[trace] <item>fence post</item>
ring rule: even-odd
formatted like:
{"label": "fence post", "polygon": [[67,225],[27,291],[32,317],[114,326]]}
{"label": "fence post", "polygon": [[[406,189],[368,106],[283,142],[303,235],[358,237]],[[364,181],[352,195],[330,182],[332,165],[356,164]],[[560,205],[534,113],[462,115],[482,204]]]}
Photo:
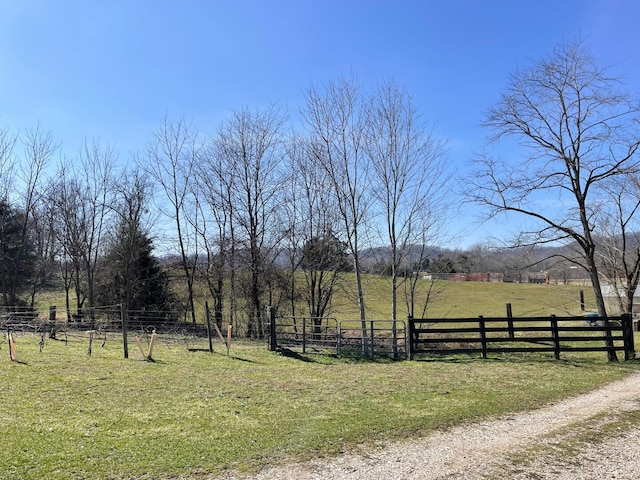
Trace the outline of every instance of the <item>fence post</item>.
{"label": "fence post", "polygon": [[56,306],[50,306],[49,309],[49,322],[51,326],[50,332],[49,334],[49,338],[54,339],[56,339]]}
{"label": "fence post", "polygon": [[605,342],[607,353],[607,357],[608,361],[617,361],[617,357],[613,338],[612,337],[612,327],[613,325],[609,318],[605,317],[601,317],[604,324],[603,330],[605,337]]}
{"label": "fence post", "polygon": [[210,311],[208,303],[206,300],[205,305],[206,327],[210,353],[213,353],[213,346],[211,329],[210,316]]}
{"label": "fence post", "polygon": [[551,315],[551,324],[552,332],[554,347],[554,358],[558,361],[560,358],[560,341],[559,336],[558,323],[557,319],[555,315]]}
{"label": "fence post", "polygon": [[635,356],[633,326],[632,314],[626,313],[621,316],[621,320],[623,333],[624,343],[625,357],[625,361],[633,359]]}
{"label": "fence post", "polygon": [[91,356],[92,352],[92,346],[94,330],[92,329],[90,330],[89,331],[89,341],[88,352],[88,356]]}
{"label": "fence post", "polygon": [[397,320],[395,317],[392,321],[392,346],[393,358],[397,358],[398,356],[398,343],[397,324]]}
{"label": "fence post", "polygon": [[125,308],[124,304],[120,304],[121,312],[121,320],[122,326],[123,344],[124,358],[128,360],[129,354],[128,349],[127,328],[128,328],[127,324],[127,320],[128,312]]}
{"label": "fence post", "polygon": [[407,318],[407,337],[405,341],[406,345],[407,356],[409,360],[414,360],[414,335],[415,325],[413,317],[410,314]]}
{"label": "fence post", "polygon": [[306,317],[303,317],[302,322],[302,329],[303,327],[302,336],[302,351],[304,355],[306,352],[306,345],[307,325]]}
{"label": "fence post", "polygon": [[276,322],[275,324],[276,317],[275,306],[267,306],[267,315],[269,319],[269,330],[270,334],[269,341],[269,350],[274,352],[277,348],[276,329]]}
{"label": "fence post", "polygon": [[580,303],[581,311],[584,311],[585,309],[585,303],[584,294],[584,290],[580,290]]}
{"label": "fence post", "polygon": [[483,316],[481,314],[479,317],[479,322],[481,338],[482,348],[482,358],[485,359],[487,358],[487,347],[486,328],[486,324]]}
{"label": "fence post", "polygon": [[374,322],[372,319],[370,322],[370,343],[371,359],[375,358],[375,331]]}
{"label": "fence post", "polygon": [[508,322],[509,338],[513,340],[514,338],[514,326],[512,318],[513,318],[512,311],[512,304],[507,302],[506,307]]}

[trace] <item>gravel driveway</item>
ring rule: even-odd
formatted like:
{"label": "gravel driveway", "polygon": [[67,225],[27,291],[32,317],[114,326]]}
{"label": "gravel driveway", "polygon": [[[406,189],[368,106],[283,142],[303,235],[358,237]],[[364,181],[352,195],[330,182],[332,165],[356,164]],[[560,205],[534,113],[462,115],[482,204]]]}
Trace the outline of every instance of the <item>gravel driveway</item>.
{"label": "gravel driveway", "polygon": [[[393,443],[364,452],[344,454],[337,457],[267,469],[253,476],[237,476],[231,475],[215,478],[230,480],[276,480],[280,479],[339,480],[404,479],[408,480],[455,479],[633,479],[640,478],[640,424],[617,427],[615,421],[621,413],[640,411],[640,372],[610,384],[604,388],[559,402],[534,411],[458,427],[417,440]],[[601,444],[603,437],[602,430],[609,432],[606,441]]]}

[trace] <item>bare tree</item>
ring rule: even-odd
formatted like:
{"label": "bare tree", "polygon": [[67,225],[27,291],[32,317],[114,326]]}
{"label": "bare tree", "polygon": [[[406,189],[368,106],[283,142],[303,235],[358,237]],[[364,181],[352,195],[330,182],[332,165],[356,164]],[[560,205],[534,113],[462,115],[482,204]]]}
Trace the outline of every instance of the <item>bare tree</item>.
{"label": "bare tree", "polygon": [[300,213],[298,185],[297,159],[303,154],[304,148],[304,141],[295,133],[287,140],[286,155],[286,161],[288,162],[292,172],[297,173],[289,176],[289,180],[286,188],[286,198],[284,202],[283,217],[286,221],[285,250],[289,265],[290,274],[287,289],[287,293],[289,304],[289,314],[295,318],[298,310],[299,296],[298,275],[296,275],[300,261],[301,249],[300,230],[298,225],[301,219]]}
{"label": "bare tree", "polygon": [[202,212],[199,223],[193,226],[201,237],[206,257],[205,276],[209,290],[213,299],[213,307],[215,320],[218,325],[222,324],[225,301],[225,290],[229,291],[228,314],[229,324],[233,324],[235,307],[235,271],[233,258],[234,248],[234,234],[232,194],[233,190],[232,177],[229,164],[216,148],[215,138],[211,138],[206,147],[202,149],[197,165],[194,186],[198,193],[194,195]]}
{"label": "bare tree", "polygon": [[599,223],[602,227],[597,239],[598,243],[597,257],[600,268],[600,274],[611,286],[613,297],[617,299],[621,311],[625,313],[632,313],[634,295],[640,281],[640,216],[637,212],[640,208],[640,179],[635,175],[616,178],[605,188],[609,200],[603,203],[598,212]]}
{"label": "bare tree", "polygon": [[89,142],[85,140],[80,148],[77,159],[73,162],[68,161],[61,163],[56,174],[57,181],[52,186],[50,198],[57,210],[56,233],[60,251],[62,274],[65,285],[67,313],[71,312],[70,292],[72,288],[75,296],[75,308],[78,315],[82,315],[85,307],[95,307],[95,275],[99,259],[104,252],[104,242],[111,218],[113,197],[114,170],[117,154],[111,145],[102,145],[96,140]]}
{"label": "bare tree", "polygon": [[[371,162],[371,188],[375,201],[376,212],[381,220],[377,227],[382,241],[390,246],[391,312],[393,322],[397,319],[399,284],[407,280],[407,271],[416,263],[422,263],[424,257],[415,258],[417,253],[426,254],[426,244],[434,244],[447,213],[447,197],[451,175],[447,171],[445,159],[445,142],[439,139],[421,121],[408,93],[391,82],[385,82],[371,96],[365,130],[365,149]],[[410,288],[411,298],[415,298],[415,291]]]}
{"label": "bare tree", "polygon": [[[40,234],[46,237],[46,233],[37,229],[42,228],[48,229],[50,224],[40,225],[38,214],[41,209],[42,204],[46,199],[46,191],[49,185],[45,180],[45,170],[58,147],[54,142],[52,133],[43,131],[39,125],[26,131],[22,139],[24,150],[22,161],[17,165],[15,181],[16,199],[23,213],[16,258],[26,258],[28,250],[33,249]],[[20,275],[21,269],[20,262],[15,261],[12,270],[12,276],[9,286],[9,297],[15,300],[17,296],[16,289],[19,283],[18,275]],[[32,289],[31,294],[32,305],[34,295],[39,283],[38,274],[39,268],[36,268],[36,276],[30,279]],[[10,138],[8,142],[3,145],[5,149],[11,144]],[[43,250],[35,253],[46,254]],[[10,153],[10,149],[6,149],[6,153]]]}
{"label": "bare tree", "polygon": [[30,307],[34,308],[35,302],[35,296],[40,289],[49,282],[57,270],[56,263],[56,259],[59,255],[60,251],[60,244],[58,240],[56,228],[56,223],[59,217],[56,204],[51,195],[55,190],[55,184],[51,181],[44,189],[44,195],[34,208],[31,221],[30,232],[31,241],[35,250],[35,254],[36,258],[33,279],[30,286]]}
{"label": "bare tree", "polygon": [[119,184],[114,185],[117,198],[111,207],[117,216],[115,231],[110,236],[110,245],[107,259],[111,264],[105,268],[113,278],[108,278],[102,288],[107,290],[106,285],[113,284],[110,289],[115,289],[118,293],[112,296],[124,304],[125,310],[133,310],[142,307],[134,301],[135,283],[139,279],[136,270],[136,265],[143,250],[148,248],[145,230],[143,226],[143,219],[149,195],[145,192],[149,189],[148,181],[136,169],[125,176]]}
{"label": "bare tree", "polygon": [[[282,233],[278,224],[279,196],[284,183],[281,168],[282,129],[286,118],[277,107],[270,107],[262,111],[251,112],[245,109],[232,112],[231,118],[220,127],[215,138],[216,148],[220,159],[226,166],[232,188],[225,189],[231,196],[227,204],[233,208],[234,241],[243,244],[241,251],[245,253],[248,276],[247,288],[248,312],[246,335],[250,337],[259,337],[264,334],[263,309],[265,288],[269,282],[265,276]],[[234,262],[238,258],[234,252]],[[238,244],[234,247],[238,253]]]}
{"label": "bare tree", "polygon": [[115,195],[114,201],[111,207],[116,218],[114,227],[110,233],[108,243],[98,271],[99,292],[98,297],[104,305],[122,304],[128,311],[154,310],[159,317],[171,318],[174,307],[174,297],[170,291],[167,273],[160,268],[160,264],[153,254],[153,241],[149,233],[152,217],[148,205],[150,198],[150,180],[136,169],[125,171],[122,177],[113,187]]}
{"label": "bare tree", "polygon": [[9,127],[2,127],[0,130],[0,200],[9,201],[9,194],[12,190],[15,179],[15,172],[16,160],[13,155],[13,151],[17,138],[17,136],[10,133]]}
{"label": "bare tree", "polygon": [[337,82],[328,84],[322,89],[313,87],[308,90],[306,106],[303,111],[311,138],[318,146],[316,161],[325,169],[329,183],[328,186],[336,197],[336,203],[342,224],[340,232],[348,246],[353,262],[356,279],[356,293],[360,317],[366,330],[366,305],[360,252],[364,226],[371,201],[371,191],[369,187],[370,167],[363,145],[364,123],[366,119],[365,108],[359,86],[353,79],[343,79]]}
{"label": "bare tree", "polygon": [[15,300],[9,296],[10,286],[12,254],[9,253],[6,245],[9,235],[15,235],[12,231],[15,227],[8,225],[13,222],[14,213],[11,208],[9,195],[13,190],[13,185],[15,181],[15,172],[16,160],[13,155],[13,151],[17,138],[16,136],[11,134],[8,127],[4,127],[0,129],[0,287],[2,291],[2,301],[4,305],[14,304]]}
{"label": "bare tree", "polygon": [[95,140],[90,143],[85,141],[80,152],[80,160],[81,170],[79,174],[85,189],[81,206],[81,216],[84,222],[83,257],[87,286],[87,299],[90,307],[95,307],[95,276],[99,258],[103,253],[104,242],[113,196],[114,171],[117,154],[112,145],[101,145],[99,141]]}
{"label": "bare tree", "polygon": [[56,208],[57,221],[55,222],[56,228],[56,236],[60,251],[60,267],[65,289],[65,308],[69,315],[71,311],[71,289],[75,296],[75,308],[78,313],[83,309],[86,298],[86,288],[84,278],[85,238],[88,236],[84,233],[88,227],[84,212],[85,191],[80,182],[65,166],[61,166],[57,173],[58,180],[55,186],[51,191],[51,199]]}
{"label": "bare tree", "polygon": [[[582,43],[561,44],[550,57],[512,75],[506,91],[486,116],[484,125],[494,130],[493,140],[515,137],[528,154],[522,161],[502,162],[487,156],[479,158],[467,193],[470,199],[487,207],[490,215],[514,213],[529,219],[533,225],[521,237],[522,243],[537,244],[559,242],[574,242],[579,256],[569,259],[587,270],[591,280],[599,314],[606,318],[606,308],[601,288],[596,251],[597,211],[603,199],[603,186],[616,177],[631,174],[639,169],[636,154],[639,144],[637,129],[640,110],[637,102],[618,90],[618,81],[599,65]],[[609,360],[616,359],[613,351]]]}
{"label": "bare tree", "polygon": [[[320,318],[330,314],[334,292],[347,271],[351,270],[345,244],[336,237],[341,222],[337,212],[335,196],[325,186],[330,183],[326,171],[316,159],[322,154],[321,147],[304,138],[297,136],[290,140],[288,154],[291,170],[297,173],[291,177],[291,186],[290,199],[286,202],[288,214],[289,245],[292,271],[300,269],[304,276],[304,285],[301,289],[301,295],[307,305],[308,314],[318,322]],[[295,302],[298,293],[293,282],[296,276],[292,274],[292,309],[295,316]]]}
{"label": "bare tree", "polygon": [[162,192],[163,196],[158,203],[160,210],[169,221],[173,222],[175,227],[175,239],[182,269],[187,283],[188,301],[188,309],[191,313],[192,323],[196,322],[194,295],[195,274],[198,262],[198,236],[188,227],[198,222],[195,218],[197,211],[189,196],[194,191],[189,187],[193,179],[194,165],[201,147],[198,143],[197,134],[191,126],[183,119],[172,121],[165,116],[160,126],[152,132],[152,138],[147,146],[146,158],[137,160],[139,167],[150,175]]}

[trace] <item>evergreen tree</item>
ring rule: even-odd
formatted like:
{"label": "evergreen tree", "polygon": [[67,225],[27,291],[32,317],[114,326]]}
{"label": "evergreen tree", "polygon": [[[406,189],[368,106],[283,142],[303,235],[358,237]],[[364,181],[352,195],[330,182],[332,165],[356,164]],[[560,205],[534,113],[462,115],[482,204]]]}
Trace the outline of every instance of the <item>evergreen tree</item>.
{"label": "evergreen tree", "polygon": [[331,271],[346,272],[352,270],[350,259],[347,252],[348,246],[330,234],[325,236],[315,237],[306,242],[302,250],[302,257],[300,265],[303,270],[312,270]]}
{"label": "evergreen tree", "polygon": [[101,269],[98,294],[99,302],[104,305],[124,304],[130,310],[144,310],[167,311],[172,309],[174,300],[170,290],[167,276],[160,266],[158,261],[153,255],[153,243],[146,233],[138,232],[133,236],[121,229],[119,234],[110,247]]}
{"label": "evergreen tree", "polygon": [[30,282],[35,268],[36,256],[33,244],[29,239],[23,235],[26,218],[23,213],[11,207],[6,200],[0,200],[0,288],[2,292],[2,302],[4,306],[22,304],[18,298],[18,292]]}
{"label": "evergreen tree", "polygon": [[142,216],[144,212],[145,192],[144,183],[137,175],[132,184],[127,186],[122,193],[123,201],[119,208],[120,220],[115,234],[100,269],[97,298],[99,303],[103,305],[123,304],[129,310],[169,311],[173,308],[174,298],[170,290],[167,275],[161,268],[158,261],[153,255],[153,243],[147,232],[142,227]]}
{"label": "evergreen tree", "polygon": [[347,245],[340,241],[334,236],[329,234],[321,237],[314,237],[306,242],[302,250],[302,257],[299,265],[304,273],[307,288],[305,294],[310,316],[315,318],[316,328],[321,324],[320,317],[324,317],[329,310],[334,291],[343,273],[351,270],[351,265],[347,250]]}

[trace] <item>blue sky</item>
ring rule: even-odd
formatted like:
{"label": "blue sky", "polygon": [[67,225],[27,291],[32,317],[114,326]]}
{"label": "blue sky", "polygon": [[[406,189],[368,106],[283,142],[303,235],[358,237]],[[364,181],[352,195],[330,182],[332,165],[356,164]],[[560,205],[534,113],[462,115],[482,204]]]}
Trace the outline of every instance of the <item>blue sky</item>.
{"label": "blue sky", "polygon": [[[461,173],[474,152],[481,150],[485,133],[479,126],[482,115],[500,95],[511,72],[551,53],[557,43],[582,37],[599,59],[625,77],[632,93],[640,94],[640,2],[633,0],[439,0],[227,0],[0,0],[0,124],[17,131],[39,124],[62,143],[61,154],[73,157],[84,138],[114,144],[122,161],[128,161],[132,152],[140,151],[163,116],[190,118],[201,132],[210,131],[235,108],[259,108],[275,101],[294,112],[304,102],[304,92],[310,85],[338,79],[341,75],[356,75],[365,88],[387,78],[408,89],[425,120],[435,122],[437,133],[449,140],[449,158]],[[461,246],[483,241],[495,226],[467,227]]]}

